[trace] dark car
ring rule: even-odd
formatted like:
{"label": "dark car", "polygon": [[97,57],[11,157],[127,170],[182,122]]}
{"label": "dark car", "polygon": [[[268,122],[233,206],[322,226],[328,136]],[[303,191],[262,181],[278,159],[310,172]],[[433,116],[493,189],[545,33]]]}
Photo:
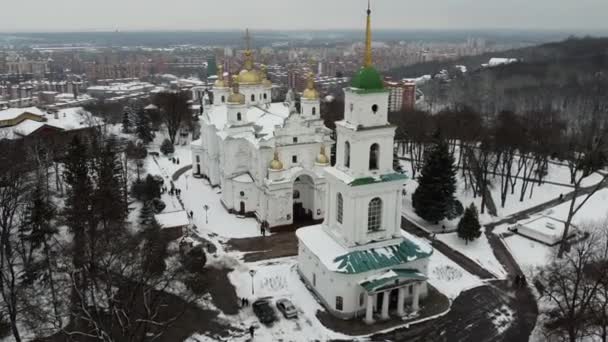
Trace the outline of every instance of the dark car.
{"label": "dark car", "polygon": [[262,298],[255,301],[252,305],[253,311],[260,321],[260,322],[264,324],[269,325],[277,320],[276,314],[271,304],[270,298]]}
{"label": "dark car", "polygon": [[280,299],[276,301],[276,305],[279,310],[280,311],[281,311],[285,318],[297,318],[298,315],[295,307],[291,301],[287,299]]}

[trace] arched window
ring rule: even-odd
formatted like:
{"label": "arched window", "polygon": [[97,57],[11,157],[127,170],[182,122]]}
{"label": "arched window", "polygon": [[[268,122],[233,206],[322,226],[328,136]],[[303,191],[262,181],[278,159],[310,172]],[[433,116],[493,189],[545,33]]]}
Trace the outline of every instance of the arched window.
{"label": "arched window", "polygon": [[238,113],[237,114],[237,121],[241,121],[242,120],[242,116],[240,112]]}
{"label": "arched window", "polygon": [[221,98],[221,102],[224,103],[225,103],[225,96],[222,96]]}
{"label": "arched window", "polygon": [[373,113],[376,114],[378,110],[378,105],[374,104],[371,108]]}
{"label": "arched window", "polygon": [[372,170],[377,170],[378,168],[379,150],[379,146],[376,142],[370,147],[369,160],[369,169]]}
{"label": "arched window", "polygon": [[312,115],[316,115],[316,107],[312,107]]}
{"label": "arched window", "polygon": [[382,204],[382,200],[379,198],[375,198],[370,201],[368,208],[368,231],[377,231],[381,229]]}
{"label": "arched window", "polygon": [[265,92],[263,95],[263,99],[266,100],[267,99],[267,95]]}
{"label": "arched window", "polygon": [[343,197],[340,192],[339,194],[338,192],[336,202],[337,214],[336,219],[338,223],[343,223]]}
{"label": "arched window", "polygon": [[350,144],[347,140],[345,143],[344,158],[344,163],[345,167],[349,168],[350,166]]}
{"label": "arched window", "polygon": [[255,102],[255,96],[253,93],[251,96],[251,101],[254,102]]}

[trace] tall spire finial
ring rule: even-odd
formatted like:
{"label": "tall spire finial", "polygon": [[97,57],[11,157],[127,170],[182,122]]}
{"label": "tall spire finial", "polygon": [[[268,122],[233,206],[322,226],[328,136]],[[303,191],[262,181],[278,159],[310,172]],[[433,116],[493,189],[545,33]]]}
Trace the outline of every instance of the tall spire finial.
{"label": "tall spire finial", "polygon": [[248,28],[247,27],[246,31],[244,39],[245,39],[246,46],[246,50],[249,51],[250,49],[250,43],[251,39]]}
{"label": "tall spire finial", "polygon": [[372,51],[371,22],[371,7],[370,0],[368,0],[367,16],[366,33],[365,50],[364,63],[364,67],[368,67],[372,66]]}

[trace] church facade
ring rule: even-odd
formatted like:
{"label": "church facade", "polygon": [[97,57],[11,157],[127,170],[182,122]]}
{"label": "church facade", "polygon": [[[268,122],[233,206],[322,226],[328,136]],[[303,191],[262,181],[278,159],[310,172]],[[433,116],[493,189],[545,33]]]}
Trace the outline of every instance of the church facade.
{"label": "church facade", "polygon": [[271,82],[267,79],[265,71],[254,68],[252,51],[247,46],[243,70],[229,79],[220,67],[213,89],[213,104],[205,105],[200,117],[201,137],[192,143],[193,175],[209,179],[210,185],[221,187],[221,202],[227,210],[238,215],[252,215],[270,227],[284,226],[299,222],[319,221],[324,217],[326,184],[324,169],[329,166],[328,154],[334,142],[330,136],[331,131],[325,126],[320,116],[320,102],[319,95],[315,88],[312,73],[309,77],[307,87],[302,96],[298,110],[292,93],[288,94],[286,102],[271,103]]}
{"label": "church facade", "polygon": [[382,78],[372,65],[371,44],[371,12],[368,8],[367,17],[366,48],[364,65],[353,79],[351,87],[345,89],[345,119],[336,123],[337,131],[337,158],[335,166],[325,168],[327,187],[324,210],[326,218],[322,224],[301,228],[295,232],[299,241],[298,260],[298,270],[303,280],[322,302],[329,312],[343,319],[363,317],[366,323],[387,319],[391,313],[401,316],[419,310],[421,301],[427,294],[428,261],[433,251],[431,246],[401,231],[401,192],[406,176],[393,171],[393,151],[395,127],[388,123],[388,92],[384,87]]}

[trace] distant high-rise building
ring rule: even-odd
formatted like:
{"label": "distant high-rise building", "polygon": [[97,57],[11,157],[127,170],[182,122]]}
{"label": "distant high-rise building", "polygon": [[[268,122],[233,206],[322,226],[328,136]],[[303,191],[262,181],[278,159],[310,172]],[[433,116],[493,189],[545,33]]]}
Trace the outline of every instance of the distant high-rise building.
{"label": "distant high-rise building", "polygon": [[403,111],[413,110],[415,105],[416,84],[413,82],[403,81],[401,82],[385,82],[386,87],[390,90],[389,99],[389,111],[393,112],[405,110]]}

